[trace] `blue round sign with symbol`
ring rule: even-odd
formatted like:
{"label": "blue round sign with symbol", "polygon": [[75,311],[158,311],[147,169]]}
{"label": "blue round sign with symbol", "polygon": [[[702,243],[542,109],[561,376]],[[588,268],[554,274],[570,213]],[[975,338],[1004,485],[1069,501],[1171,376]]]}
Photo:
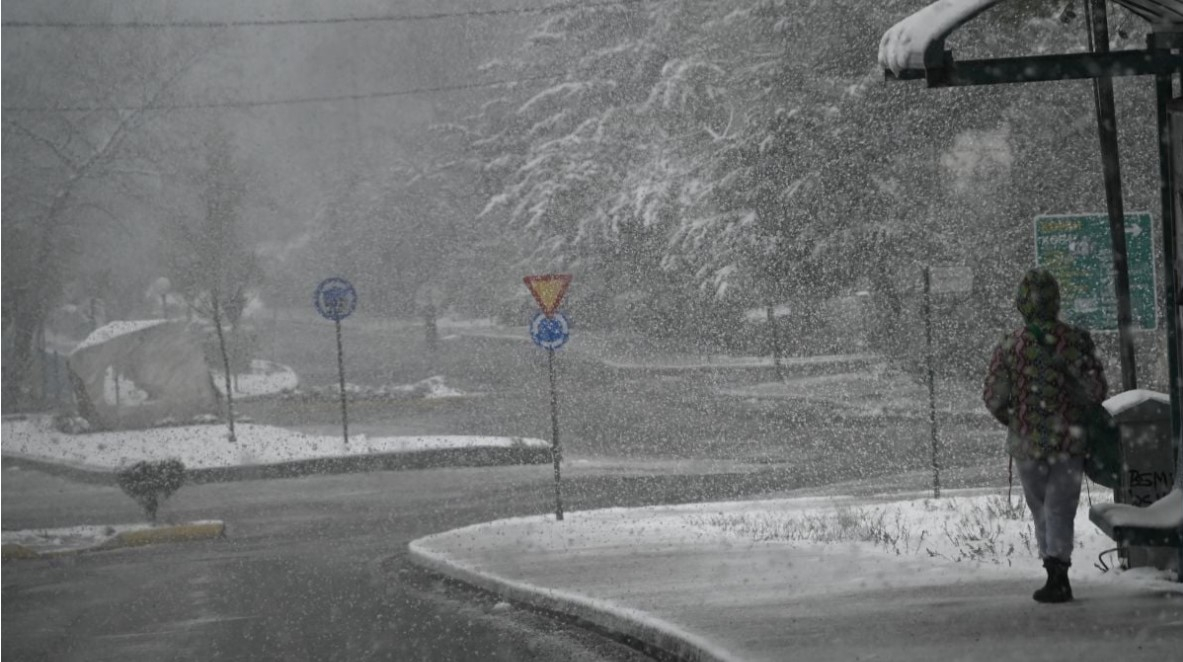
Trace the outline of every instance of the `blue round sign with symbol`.
{"label": "blue round sign with symbol", "polygon": [[556,312],[550,317],[540,312],[534,317],[529,326],[530,334],[535,344],[543,348],[551,350],[558,349],[565,345],[569,338],[569,325],[564,313]]}
{"label": "blue round sign with symbol", "polygon": [[329,320],[338,321],[346,318],[355,311],[357,304],[357,293],[353,286],[345,279],[333,277],[326,279],[319,284],[316,290],[314,299],[315,307],[319,314]]}

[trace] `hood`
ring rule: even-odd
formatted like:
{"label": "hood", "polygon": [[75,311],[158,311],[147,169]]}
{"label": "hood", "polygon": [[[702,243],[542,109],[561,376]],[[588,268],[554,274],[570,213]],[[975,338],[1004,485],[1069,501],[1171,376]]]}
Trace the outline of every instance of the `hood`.
{"label": "hood", "polygon": [[1058,283],[1053,275],[1045,269],[1037,268],[1028,271],[1021,280],[1016,296],[1016,307],[1023,317],[1026,323],[1055,321],[1059,315],[1060,307],[1060,295]]}

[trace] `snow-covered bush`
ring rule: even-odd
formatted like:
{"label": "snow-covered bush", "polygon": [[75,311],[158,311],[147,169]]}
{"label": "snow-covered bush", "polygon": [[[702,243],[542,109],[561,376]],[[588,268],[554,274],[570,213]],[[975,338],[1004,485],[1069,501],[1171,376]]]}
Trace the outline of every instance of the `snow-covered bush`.
{"label": "snow-covered bush", "polygon": [[117,483],[123,491],[140,505],[149,521],[155,522],[157,510],[160,502],[168,498],[183,486],[186,478],[184,464],[176,459],[158,461],[144,461],[138,462],[120,471],[116,476]]}
{"label": "snow-covered bush", "polygon": [[53,420],[54,428],[61,432],[68,434],[80,434],[90,432],[92,428],[90,422],[83,417],[72,414],[58,414]]}

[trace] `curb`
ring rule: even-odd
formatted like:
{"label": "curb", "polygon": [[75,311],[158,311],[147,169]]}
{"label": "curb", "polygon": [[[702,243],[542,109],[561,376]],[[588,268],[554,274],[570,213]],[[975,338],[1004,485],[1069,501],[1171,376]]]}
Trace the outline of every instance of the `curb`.
{"label": "curb", "polygon": [[[548,464],[552,462],[551,449],[547,447],[477,447],[338,457],[331,457],[292,461],[274,464],[198,469],[187,469],[186,474],[187,483],[196,484],[299,477],[314,474],[323,475],[374,471]],[[112,469],[55,462],[45,459],[4,455],[2,461],[5,466],[12,465],[35,470],[84,483],[114,485],[116,471]]]}
{"label": "curb", "polygon": [[428,571],[541,611],[573,619],[579,624],[592,627],[633,645],[640,643],[642,649],[657,659],[690,662],[737,662],[738,658],[703,638],[641,611],[558,589],[549,589],[522,582],[502,578],[457,565],[423,547],[420,539],[408,543],[408,558],[414,564]]}
{"label": "curb", "polygon": [[79,555],[87,552],[118,549],[158,544],[173,543],[212,539],[225,537],[225,523],[220,521],[193,523],[122,532],[94,546],[39,552],[20,544],[3,544],[1,553],[3,561],[58,558]]}

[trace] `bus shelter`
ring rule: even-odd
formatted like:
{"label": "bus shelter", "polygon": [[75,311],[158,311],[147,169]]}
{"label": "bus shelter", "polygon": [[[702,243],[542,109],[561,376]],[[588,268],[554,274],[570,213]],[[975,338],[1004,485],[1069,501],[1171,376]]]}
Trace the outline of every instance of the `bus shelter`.
{"label": "bus shelter", "polygon": [[[1154,84],[1157,115],[1164,283],[1158,295],[1165,305],[1169,372],[1170,438],[1180,444],[1181,348],[1179,328],[1183,318],[1183,240],[1176,225],[1183,210],[1183,99],[1176,97],[1175,84],[1183,69],[1183,0],[1111,0],[1148,23],[1145,48],[1111,51],[1106,0],[1084,0],[1089,36],[1089,51],[982,59],[958,60],[945,42],[957,29],[1004,0],[939,0],[906,17],[883,34],[878,58],[888,81],[923,81],[929,88],[939,88],[1092,79],[1103,178],[1113,251],[1113,267],[1123,391],[1137,389],[1137,375],[1134,358],[1124,210],[1112,78],[1120,76],[1147,76]],[[1183,452],[1177,452],[1174,467],[1175,493],[1183,489]],[[1171,538],[1178,547],[1179,531]]]}

